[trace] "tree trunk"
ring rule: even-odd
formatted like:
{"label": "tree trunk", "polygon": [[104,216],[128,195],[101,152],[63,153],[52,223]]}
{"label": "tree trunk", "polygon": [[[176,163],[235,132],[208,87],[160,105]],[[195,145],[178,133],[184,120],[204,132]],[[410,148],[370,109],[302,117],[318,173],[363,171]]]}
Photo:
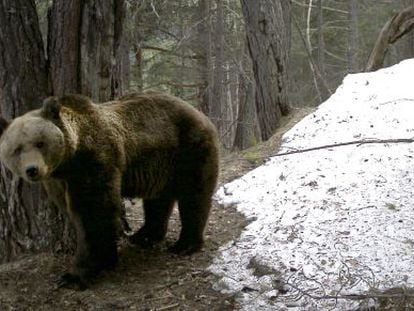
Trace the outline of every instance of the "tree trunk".
{"label": "tree trunk", "polygon": [[113,0],[114,4],[113,6],[114,22],[113,26],[114,30],[114,35],[112,45],[111,69],[110,74],[111,88],[111,92],[108,94],[109,98],[116,98],[125,94],[129,89],[130,70],[129,51],[129,43],[124,33],[126,14],[126,5],[125,0]]}
{"label": "tree trunk", "polygon": [[383,64],[385,57],[388,51],[389,46],[393,44],[400,38],[411,31],[414,27],[414,7],[410,7],[400,12],[396,13],[384,26],[381,31],[368,60],[365,71],[374,71],[381,68]]}
{"label": "tree trunk", "polygon": [[115,59],[117,60],[115,64],[113,75],[111,83],[111,98],[116,98],[121,96],[125,94],[129,91],[130,87],[130,78],[131,74],[130,67],[131,69],[130,57],[129,53],[130,49],[128,40],[122,35],[120,47],[117,49]]}
{"label": "tree trunk", "polygon": [[44,54],[43,44],[38,25],[38,21],[34,1],[15,0],[7,0],[0,3],[0,47],[1,51],[0,56],[0,83],[1,87],[0,98],[0,107],[3,117],[10,119],[22,114],[39,106],[39,102],[48,92],[46,61]]}
{"label": "tree trunk", "polygon": [[325,78],[325,48],[324,29],[323,25],[324,23],[323,12],[322,1],[324,0],[318,0],[318,20],[317,24],[318,38],[318,65],[322,78]]}
{"label": "tree trunk", "polygon": [[142,92],[144,88],[143,73],[143,59],[142,61],[143,56],[142,49],[139,40],[139,43],[133,45],[134,56],[135,54],[134,60],[131,65],[131,77],[132,75],[131,83],[133,83],[131,86],[135,91]]}
{"label": "tree trunk", "polygon": [[323,9],[322,4],[323,0],[318,0],[318,20],[317,25],[318,43],[318,47],[317,64],[319,72],[318,79],[318,86],[324,86],[319,88],[321,96],[321,101],[323,101],[329,97],[330,93],[327,87],[326,77],[325,52],[324,22]]}
{"label": "tree trunk", "polygon": [[198,98],[200,110],[206,115],[210,115],[211,103],[211,89],[210,85],[211,77],[211,19],[210,6],[211,4],[209,0],[200,0],[198,7],[198,14],[197,37],[195,47],[196,53],[200,56],[197,61],[198,70],[200,77],[200,85],[198,91]]}
{"label": "tree trunk", "polygon": [[[65,93],[81,92],[92,97],[96,100],[106,100],[122,93],[124,86],[119,76],[124,75],[119,61],[122,36],[123,0],[101,1],[55,0],[49,13],[48,62],[46,59],[34,0],[2,0],[0,4],[0,108],[2,116],[9,120],[41,105],[42,100],[50,94],[61,95]],[[43,189],[38,185],[30,185],[15,177],[1,165],[0,196],[0,263],[26,252],[53,251],[70,251],[74,245],[73,233],[66,216],[55,206],[47,202]],[[109,26],[103,25],[108,22]]]}
{"label": "tree trunk", "polygon": [[96,101],[104,101],[122,94],[123,90],[127,88],[122,80],[123,73],[121,44],[122,40],[122,33],[125,11],[123,0],[100,1],[96,0],[54,0],[49,16],[49,29],[54,30],[49,32],[48,40],[48,54],[50,62],[50,70],[53,94],[58,95],[66,93],[81,93],[90,97]]}
{"label": "tree trunk", "polygon": [[290,46],[290,1],[266,0],[259,0],[255,1],[245,0],[241,0],[241,4],[244,17],[249,51],[253,64],[253,70],[256,83],[256,103],[258,119],[262,140],[268,140],[279,125],[281,116],[288,114],[289,110],[287,93],[288,73],[288,53]]}
{"label": "tree trunk", "polygon": [[348,73],[354,73],[359,71],[358,64],[358,19],[357,15],[358,13],[358,0],[351,0],[349,7],[349,20],[350,20],[349,24],[348,39]]}
{"label": "tree trunk", "polygon": [[54,1],[48,15],[49,23],[48,30],[48,57],[50,65],[50,77],[52,93],[58,96],[67,93],[78,93],[81,91],[80,74],[80,36],[82,9],[82,0],[59,0]]}
{"label": "tree trunk", "polygon": [[256,131],[256,118],[255,95],[255,84],[253,78],[251,59],[248,54],[247,47],[246,49],[246,53],[242,56],[241,69],[239,76],[239,102],[235,136],[233,144],[233,150],[243,150],[255,144],[257,140]]}
{"label": "tree trunk", "polygon": [[[34,0],[5,0],[0,2],[0,107],[2,116],[9,120],[39,106],[44,98],[48,95],[47,68],[43,45]],[[6,261],[21,253],[68,248],[72,241],[68,234],[68,223],[58,209],[47,201],[44,192],[39,185],[30,185],[15,177],[1,164],[0,199],[0,262]]]}
{"label": "tree trunk", "polygon": [[224,62],[224,47],[225,43],[224,32],[224,15],[223,0],[216,0],[217,10],[216,20],[214,34],[214,50],[215,56],[212,88],[212,96],[209,116],[212,120],[216,127],[221,138],[225,130],[224,125],[224,117],[222,113],[223,109],[223,106],[225,102],[224,97],[224,85],[225,81]]}

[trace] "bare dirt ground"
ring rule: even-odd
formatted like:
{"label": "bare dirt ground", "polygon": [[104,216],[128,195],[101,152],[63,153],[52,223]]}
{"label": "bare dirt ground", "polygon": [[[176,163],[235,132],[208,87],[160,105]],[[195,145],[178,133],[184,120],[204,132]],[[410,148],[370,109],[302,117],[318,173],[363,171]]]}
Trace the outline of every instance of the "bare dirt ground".
{"label": "bare dirt ground", "polygon": [[[115,270],[101,275],[91,287],[83,291],[67,289],[56,289],[55,282],[59,275],[67,269],[71,256],[42,254],[23,257],[11,263],[0,265],[0,310],[161,310],[231,310],[239,308],[232,297],[220,294],[211,288],[215,277],[205,270],[220,247],[227,242],[237,238],[246,223],[245,219],[233,209],[223,209],[216,202],[213,206],[206,234],[206,241],[204,249],[195,255],[182,257],[167,253],[165,245],[157,249],[138,249],[121,240],[120,247],[120,262]],[[235,179],[262,163],[266,157],[277,152],[283,134],[313,109],[294,109],[291,116],[283,120],[281,128],[269,141],[242,152],[224,154],[221,160],[220,185]],[[177,213],[174,213],[171,219],[166,245],[173,243],[177,238],[180,227]],[[141,209],[130,205],[127,209],[129,223],[136,229],[142,222]]]}

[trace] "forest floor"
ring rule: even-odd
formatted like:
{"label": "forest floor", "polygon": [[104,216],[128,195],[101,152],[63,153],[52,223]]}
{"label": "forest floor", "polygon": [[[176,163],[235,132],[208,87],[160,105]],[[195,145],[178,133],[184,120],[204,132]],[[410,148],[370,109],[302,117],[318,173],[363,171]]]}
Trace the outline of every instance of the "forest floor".
{"label": "forest floor", "polygon": [[[237,238],[247,222],[236,210],[229,208],[225,209],[214,203],[206,232],[206,242],[203,250],[191,256],[182,257],[167,253],[165,245],[157,249],[140,249],[129,245],[123,240],[120,244],[120,262],[115,270],[101,275],[91,287],[83,291],[68,289],[56,289],[55,282],[59,275],[66,270],[71,260],[70,256],[43,254],[23,257],[11,263],[0,265],[0,310],[161,310],[230,310],[237,309],[237,305],[232,296],[227,296],[213,290],[212,285],[216,277],[206,270],[220,247],[226,243]],[[276,153],[280,144],[282,135],[305,116],[313,111],[311,108],[293,109],[292,114],[284,119],[280,128],[270,140],[242,152],[222,154],[219,186],[241,176],[250,170],[262,164],[267,157]],[[142,222],[142,213],[139,203],[127,205],[127,214],[131,227],[138,228]],[[171,244],[177,239],[180,228],[178,215],[175,211],[171,217],[166,245]]]}

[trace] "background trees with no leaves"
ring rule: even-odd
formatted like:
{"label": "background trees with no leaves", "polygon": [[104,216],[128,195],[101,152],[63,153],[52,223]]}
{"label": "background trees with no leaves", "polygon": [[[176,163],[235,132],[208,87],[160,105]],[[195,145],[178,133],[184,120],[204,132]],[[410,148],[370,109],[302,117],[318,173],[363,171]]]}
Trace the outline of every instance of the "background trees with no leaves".
{"label": "background trees with no leaves", "polygon": [[[414,4],[412,0],[383,1],[367,0],[356,1],[352,0],[342,0],[338,1],[330,0],[292,0],[292,16],[297,21],[292,28],[292,45],[289,65],[290,69],[289,98],[293,106],[316,105],[326,98],[339,85],[346,74],[354,72],[360,72],[364,70],[371,51],[384,24],[397,12]],[[414,56],[414,33],[409,33],[390,48],[384,62],[384,67]],[[310,44],[310,55],[320,70],[322,79],[319,78],[318,72],[314,72],[309,64],[309,55],[302,38],[303,36]],[[315,84],[315,75],[317,79]]]}
{"label": "background trees with no leaves", "polygon": [[[132,90],[161,89],[181,96],[208,114],[219,128],[223,145],[227,148],[243,149],[260,141],[256,111],[257,97],[256,82],[246,39],[246,23],[242,8],[243,0],[199,1],[182,0],[178,1],[150,0],[140,1],[128,0],[129,12],[135,18],[128,23],[128,32],[132,34],[130,46],[139,46],[139,58],[131,57]],[[382,1],[372,0],[292,0],[290,8],[283,16],[291,16],[289,43],[287,97],[291,107],[316,106],[331,94],[347,73],[363,71],[378,34],[385,23],[393,14],[413,4],[413,0]],[[385,61],[386,66],[414,55],[414,35],[410,33],[391,47]],[[273,19],[275,31],[283,33],[284,29]],[[245,1],[245,5],[259,6],[260,1]],[[265,1],[267,5],[281,3],[280,1]]]}

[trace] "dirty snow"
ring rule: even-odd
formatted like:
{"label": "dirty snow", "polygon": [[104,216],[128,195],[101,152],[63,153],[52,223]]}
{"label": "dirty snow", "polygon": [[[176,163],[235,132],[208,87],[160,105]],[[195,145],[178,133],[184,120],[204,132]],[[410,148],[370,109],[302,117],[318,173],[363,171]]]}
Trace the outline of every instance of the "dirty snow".
{"label": "dirty snow", "polygon": [[[414,269],[414,147],[413,143],[391,141],[387,143],[357,144],[329,148],[275,157],[243,177],[220,188],[215,197],[226,207],[235,206],[251,221],[238,239],[224,246],[209,269],[219,277],[213,288],[236,296],[242,310],[352,310],[362,303],[366,306],[376,303],[368,299],[363,301],[347,299],[350,295],[367,294],[370,289],[384,290],[399,286],[414,286]],[[348,75],[335,94],[310,115],[285,134],[280,153],[346,142],[377,139],[382,140],[410,139],[414,137],[414,59],[376,72]]]}

